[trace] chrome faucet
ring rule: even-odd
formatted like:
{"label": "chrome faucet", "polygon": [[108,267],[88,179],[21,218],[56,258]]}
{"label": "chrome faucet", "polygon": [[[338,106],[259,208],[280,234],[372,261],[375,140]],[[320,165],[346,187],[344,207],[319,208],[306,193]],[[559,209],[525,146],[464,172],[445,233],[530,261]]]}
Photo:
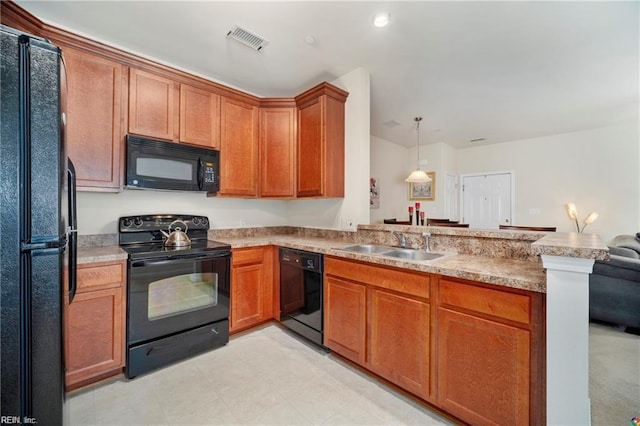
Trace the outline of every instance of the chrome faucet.
{"label": "chrome faucet", "polygon": [[407,244],[407,239],[405,235],[397,231],[392,231],[392,235],[398,239],[399,241],[401,249],[402,248],[406,248]]}
{"label": "chrome faucet", "polygon": [[430,246],[430,238],[431,234],[429,232],[425,232],[421,234],[424,238],[425,242],[425,250],[426,252],[430,252],[431,251]]}

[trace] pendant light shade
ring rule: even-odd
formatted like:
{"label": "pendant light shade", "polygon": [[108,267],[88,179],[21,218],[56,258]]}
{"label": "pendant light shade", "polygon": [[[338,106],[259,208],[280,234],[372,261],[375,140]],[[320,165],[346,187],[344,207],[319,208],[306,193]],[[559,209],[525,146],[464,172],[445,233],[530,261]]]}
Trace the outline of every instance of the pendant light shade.
{"label": "pendant light shade", "polygon": [[425,172],[420,169],[420,143],[419,128],[422,117],[415,117],[414,120],[416,122],[417,134],[417,169],[410,174],[405,180],[405,182],[414,183],[428,182],[432,180]]}

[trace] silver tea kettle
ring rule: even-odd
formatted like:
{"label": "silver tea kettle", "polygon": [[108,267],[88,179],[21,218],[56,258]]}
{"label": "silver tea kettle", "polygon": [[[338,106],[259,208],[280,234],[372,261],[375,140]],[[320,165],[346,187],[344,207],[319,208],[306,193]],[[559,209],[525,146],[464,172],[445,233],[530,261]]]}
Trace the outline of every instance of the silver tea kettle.
{"label": "silver tea kettle", "polygon": [[[191,245],[191,241],[186,232],[189,226],[183,221],[178,219],[171,222],[168,228],[169,234],[163,230],[161,230],[162,234],[166,237],[164,244],[165,246],[178,247],[183,247]],[[172,225],[179,223],[184,224],[184,232],[180,226],[176,226],[172,232]]]}

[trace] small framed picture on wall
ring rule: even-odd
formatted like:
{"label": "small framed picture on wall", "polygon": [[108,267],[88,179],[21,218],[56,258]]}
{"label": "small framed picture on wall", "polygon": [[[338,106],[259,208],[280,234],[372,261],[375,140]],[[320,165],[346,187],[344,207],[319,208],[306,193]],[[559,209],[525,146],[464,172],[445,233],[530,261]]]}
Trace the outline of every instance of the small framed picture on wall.
{"label": "small framed picture on wall", "polygon": [[432,180],[428,182],[423,182],[409,183],[409,200],[424,200],[431,201],[435,200],[435,172],[425,172]]}

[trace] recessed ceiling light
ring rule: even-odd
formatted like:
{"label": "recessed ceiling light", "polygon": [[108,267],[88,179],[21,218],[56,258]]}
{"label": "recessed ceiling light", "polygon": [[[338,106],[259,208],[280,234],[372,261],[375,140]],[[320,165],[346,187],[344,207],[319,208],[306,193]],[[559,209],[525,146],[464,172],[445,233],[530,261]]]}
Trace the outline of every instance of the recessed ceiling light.
{"label": "recessed ceiling light", "polygon": [[377,13],[373,18],[373,22],[374,26],[379,27],[384,27],[388,25],[390,18],[390,17],[389,13],[383,12],[379,13]]}

